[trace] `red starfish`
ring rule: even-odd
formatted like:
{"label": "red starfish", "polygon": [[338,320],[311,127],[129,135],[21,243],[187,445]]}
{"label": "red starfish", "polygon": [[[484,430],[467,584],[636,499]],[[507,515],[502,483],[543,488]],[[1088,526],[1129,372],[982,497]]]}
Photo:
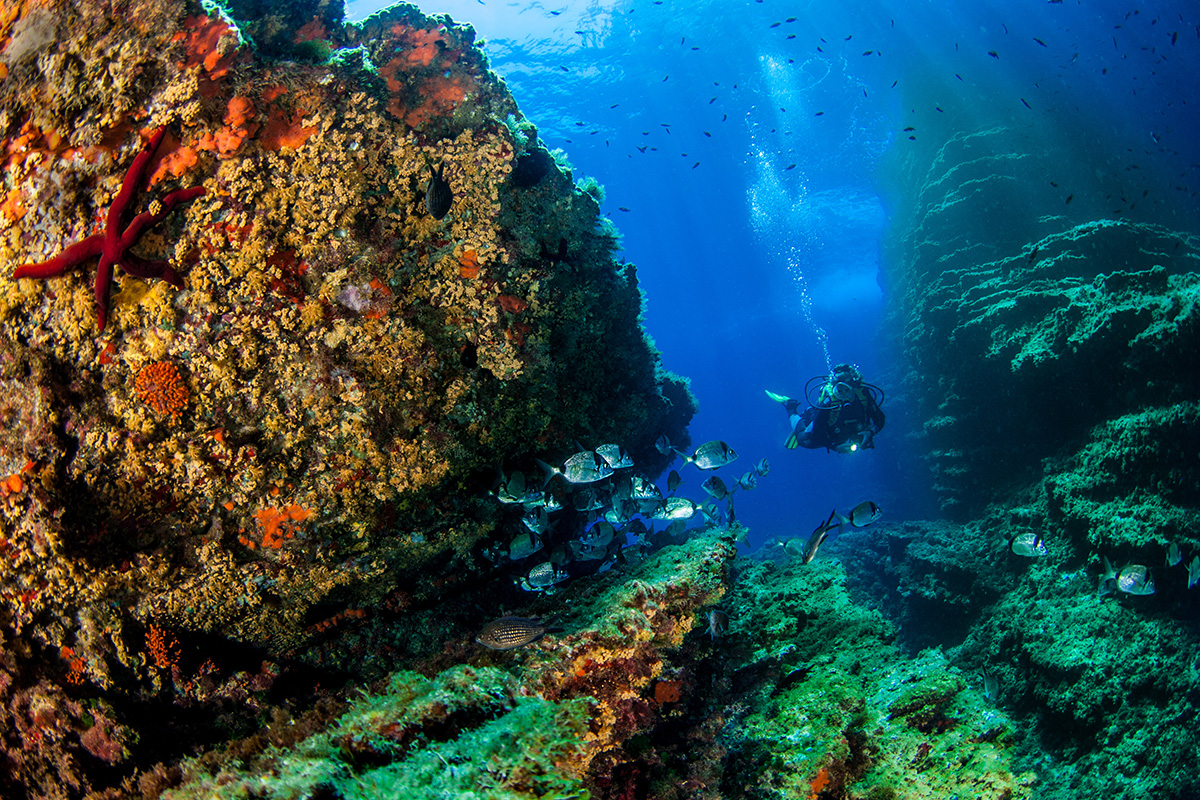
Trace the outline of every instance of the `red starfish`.
{"label": "red starfish", "polygon": [[158,128],[134,159],[126,174],[119,192],[110,207],[104,233],[94,234],[65,248],[59,255],[47,261],[19,266],[12,277],[43,279],[59,276],[94,257],[99,256],[95,290],[99,331],[103,331],[106,324],[109,305],[109,295],[114,265],[119,266],[128,274],[141,279],[161,278],[177,288],[183,288],[182,279],[167,261],[149,261],[134,254],[129,250],[147,230],[165,218],[176,205],[188,202],[205,194],[205,188],[197,187],[171,192],[162,199],[160,211],[154,213],[147,211],[139,214],[121,231],[123,221],[153,156],[165,134],[166,128]]}

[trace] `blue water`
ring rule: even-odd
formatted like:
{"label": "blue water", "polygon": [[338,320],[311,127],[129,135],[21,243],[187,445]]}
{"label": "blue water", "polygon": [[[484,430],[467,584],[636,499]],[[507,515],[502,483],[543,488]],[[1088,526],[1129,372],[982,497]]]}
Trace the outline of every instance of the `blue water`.
{"label": "blue water", "polygon": [[[727,0],[530,3],[471,0],[421,0],[420,8],[474,24],[492,63],[548,146],[565,150],[578,179],[593,176],[607,188],[604,211],[623,233],[623,258],[635,263],[647,300],[645,327],[662,352],[665,367],[690,378],[701,408],[691,428],[694,441],[727,440],[742,455],[727,480],[766,456],[774,467],[755,492],[739,496],[736,510],[756,540],[811,531],[832,509],[874,498],[893,520],[936,514],[912,434],[917,423],[899,385],[904,369],[895,337],[886,326],[880,248],[891,214],[878,167],[899,148],[915,146],[903,129],[911,125],[927,158],[952,133],[997,124],[1013,126],[1033,149],[1050,142],[1072,144],[1078,181],[1122,180],[1130,192],[1154,191],[1131,215],[1183,230],[1200,230],[1194,191],[1200,167],[1200,15],[1192,4],[1173,0],[1139,12],[1124,4],[1068,2],[731,2]],[[888,424],[875,450],[843,456],[817,451],[785,451],[786,417],[763,389],[799,396],[807,379],[842,361],[853,362],[888,392]],[[349,19],[361,19],[386,3],[364,0],[347,4]],[[702,500],[701,473],[687,468],[683,493]],[[1135,176],[1120,173],[1133,157],[1139,166]]]}

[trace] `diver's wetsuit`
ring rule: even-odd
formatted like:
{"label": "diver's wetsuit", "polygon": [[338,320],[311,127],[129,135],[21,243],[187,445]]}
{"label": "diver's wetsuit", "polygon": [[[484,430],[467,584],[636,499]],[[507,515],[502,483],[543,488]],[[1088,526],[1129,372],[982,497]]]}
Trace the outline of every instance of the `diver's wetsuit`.
{"label": "diver's wetsuit", "polygon": [[[883,428],[886,417],[869,392],[858,388],[852,400],[832,408],[807,408],[796,427],[795,435],[800,446],[809,449],[821,448],[836,449],[869,428],[873,428],[872,436]],[[872,438],[868,438],[861,447],[873,447]]]}

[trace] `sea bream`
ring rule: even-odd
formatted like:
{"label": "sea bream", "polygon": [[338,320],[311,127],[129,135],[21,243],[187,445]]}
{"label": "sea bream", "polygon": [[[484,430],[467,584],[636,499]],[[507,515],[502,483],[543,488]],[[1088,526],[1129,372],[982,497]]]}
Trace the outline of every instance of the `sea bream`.
{"label": "sea bream", "polygon": [[561,469],[540,460],[536,461],[547,475],[547,481],[555,475],[561,475],[568,483],[575,484],[591,483],[602,480],[612,475],[613,469],[602,457],[592,450],[584,450],[573,455],[566,459]]}
{"label": "sea bream", "polygon": [[883,514],[882,509],[872,501],[868,500],[858,504],[845,516],[839,515],[839,519],[845,524],[858,528],[865,527],[877,521]]}
{"label": "sea bream", "polygon": [[677,454],[687,463],[693,464],[701,469],[717,469],[737,459],[737,453],[727,443],[717,440],[712,440],[699,446],[691,456],[677,450]]}
{"label": "sea bream", "polygon": [[1040,534],[1031,532],[1028,532],[1017,535],[1011,542],[1010,547],[1011,551],[1018,556],[1029,557],[1039,557],[1047,555],[1048,551],[1043,542]]}
{"label": "sea bream", "polygon": [[820,547],[827,539],[831,531],[836,531],[840,534],[843,524],[842,519],[837,513],[835,508],[824,522],[815,529],[809,539],[803,555],[802,563],[807,564],[814,560]]}

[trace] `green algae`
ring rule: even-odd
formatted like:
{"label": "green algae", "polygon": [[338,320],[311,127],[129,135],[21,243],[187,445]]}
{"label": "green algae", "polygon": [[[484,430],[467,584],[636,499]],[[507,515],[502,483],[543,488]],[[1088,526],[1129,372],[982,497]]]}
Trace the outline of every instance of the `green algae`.
{"label": "green algae", "polygon": [[1014,775],[1012,723],[982,697],[938,650],[927,650],[914,660],[905,657],[895,643],[895,628],[880,614],[851,601],[842,565],[822,558],[810,565],[738,562],[738,583],[722,605],[736,622],[737,635],[731,641],[734,674],[744,675],[746,712],[722,732],[722,741],[731,753],[723,785],[748,797],[808,797],[830,788],[844,797],[936,798],[969,791],[972,797],[1005,798],[1031,796],[1032,775]]}
{"label": "green algae", "polygon": [[184,769],[193,772],[186,786],[161,795],[169,800],[241,798],[249,795],[266,800],[320,795],[350,799],[388,797],[434,798],[448,795],[465,798],[585,798],[579,779],[563,773],[559,764],[578,756],[584,745],[590,706],[586,700],[553,701],[518,695],[516,679],[499,669],[459,666],[430,679],[409,671],[393,674],[384,690],[358,700],[326,730],[308,737],[289,748],[270,748],[248,760],[221,766],[214,774],[205,774],[196,766]]}

